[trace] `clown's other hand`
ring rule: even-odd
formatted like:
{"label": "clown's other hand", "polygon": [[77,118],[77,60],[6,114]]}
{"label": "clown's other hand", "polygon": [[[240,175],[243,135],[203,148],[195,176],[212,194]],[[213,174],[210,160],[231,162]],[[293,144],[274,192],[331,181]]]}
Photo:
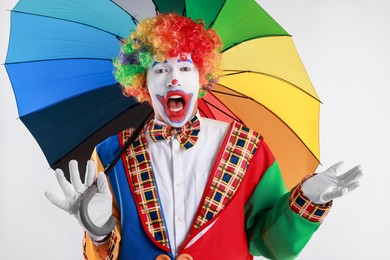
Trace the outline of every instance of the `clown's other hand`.
{"label": "clown's other hand", "polygon": [[340,171],[340,166],[344,163],[341,161],[323,172],[315,175],[306,180],[302,184],[302,190],[304,195],[311,201],[316,204],[323,204],[328,202],[336,198],[343,196],[347,193],[355,189],[360,185],[359,180],[363,173],[361,165],[358,165],[343,174],[336,176],[337,171]]}
{"label": "clown's other hand", "polygon": [[[58,169],[55,170],[55,174],[58,182],[64,194],[65,198],[61,198],[50,192],[45,192],[45,195],[50,202],[56,206],[74,216],[90,237],[95,241],[102,241],[107,236],[97,236],[85,229],[80,220],[79,211],[80,205],[80,201],[84,192],[92,185],[95,180],[95,165],[93,161],[88,161],[84,183],[81,182],[77,161],[73,160],[69,162],[69,169],[71,182],[67,181],[62,170]],[[97,183],[98,191],[89,204],[88,211],[90,217],[94,224],[98,226],[103,226],[108,220],[112,214],[112,197],[105,174],[101,171],[96,179]]]}

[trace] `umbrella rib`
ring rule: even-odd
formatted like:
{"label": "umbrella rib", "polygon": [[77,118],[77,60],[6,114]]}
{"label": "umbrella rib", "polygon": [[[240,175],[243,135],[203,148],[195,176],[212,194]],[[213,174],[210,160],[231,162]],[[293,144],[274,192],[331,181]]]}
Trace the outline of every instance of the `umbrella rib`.
{"label": "umbrella rib", "polygon": [[251,38],[247,38],[244,40],[240,42],[233,43],[232,45],[227,48],[222,50],[221,52],[224,53],[226,51],[227,51],[232,48],[237,46],[238,45],[243,43],[249,41],[256,39],[264,38],[275,37],[287,36],[291,37],[291,35],[279,34],[270,34],[266,35],[256,36]]}
{"label": "umbrella rib", "polygon": [[126,10],[120,6],[112,0],[109,0],[119,8],[128,14],[132,19],[135,25],[136,24],[140,22],[131,14]]}
{"label": "umbrella rib", "polygon": [[[99,130],[96,131],[92,133],[82,141],[79,143],[83,143],[85,142],[92,136],[98,133]],[[66,157],[74,151],[77,147],[74,148],[66,153],[62,158],[64,158]],[[112,119],[112,121],[116,119],[117,118],[119,118],[122,114],[126,113],[126,110],[124,111],[116,116],[116,117]],[[143,105],[139,103],[136,103],[135,105],[130,108],[132,109],[141,105]],[[58,165],[61,160],[61,158],[55,162],[51,165]],[[101,127],[102,128],[104,128],[108,123],[107,124]]]}
{"label": "umbrella rib", "polygon": [[237,121],[241,123],[242,124],[244,124],[241,119],[239,119],[238,117],[234,118],[236,117],[233,117],[222,110],[211,103],[205,100],[204,101],[205,103],[213,107],[222,113],[229,117],[235,121]]}
{"label": "umbrella rib", "polygon": [[282,81],[290,85],[314,99],[322,104],[321,100],[320,100],[316,97],[300,88],[296,85],[293,83],[289,81],[274,75],[261,72],[246,70],[232,70],[226,69],[223,71],[232,71],[232,73],[224,74],[226,75],[221,75],[220,77],[230,76],[247,73],[251,73],[263,75],[274,78],[278,80]]}
{"label": "umbrella rib", "polygon": [[[235,120],[240,122],[243,123],[241,119],[227,106],[225,106],[228,111],[229,109],[229,112],[236,118],[234,118],[230,116],[232,118]],[[219,98],[210,91],[209,93],[217,100],[222,104],[224,104]],[[214,91],[217,92],[219,91]]]}
{"label": "umbrella rib", "polygon": [[12,12],[13,12],[30,15],[44,17],[60,20],[69,22],[79,24],[92,28],[96,29],[101,31],[112,35],[116,37],[119,41],[123,39],[122,37],[118,35],[108,31],[91,25],[84,23],[79,22],[61,18],[49,16],[47,15],[37,14],[25,12],[12,10]]}
{"label": "umbrella rib", "polygon": [[145,124],[149,122],[152,118],[154,114],[152,108],[149,108],[146,114],[146,117],[144,117],[141,123],[137,125],[134,132],[133,132],[123,145],[119,152],[118,153],[108,166],[105,168],[104,172],[108,177],[108,175],[117,163],[122,156],[139,135],[143,128]]}
{"label": "umbrella rib", "polygon": [[[152,0],[152,3],[155,5],[156,9],[156,16],[161,13],[157,6],[157,3],[156,5],[155,0]],[[182,2],[184,2],[184,6],[182,14],[179,15],[183,16],[186,16],[186,4],[185,0]]]}
{"label": "umbrella rib", "polygon": [[[242,95],[242,96],[232,94],[232,96],[235,96],[241,98],[246,98],[251,100],[259,105],[265,109],[273,115],[292,132],[310,152],[316,160],[317,160],[319,164],[320,162],[316,155],[310,150],[306,144],[296,133],[291,127],[282,120],[279,116],[262,104],[254,99],[243,94]],[[219,83],[216,83],[219,85],[234,92],[242,94],[226,86]],[[231,94],[219,91],[218,92],[218,93],[228,95],[230,95]]]}
{"label": "umbrella rib", "polygon": [[156,15],[157,16],[160,12],[158,8],[156,2],[155,4],[155,0],[152,0],[152,4],[153,3],[155,7]]}
{"label": "umbrella rib", "polygon": [[202,109],[198,107],[198,109],[201,113],[205,114],[205,113]]}
{"label": "umbrella rib", "polygon": [[11,62],[7,62],[3,65],[6,65],[21,64],[26,63],[42,62],[51,61],[70,60],[95,60],[108,61],[112,62],[112,59],[96,58],[60,58],[58,59],[51,59],[33,60],[29,61]]}
{"label": "umbrella rib", "polygon": [[[248,99],[253,100],[253,99],[245,95],[241,95],[229,93],[226,93],[221,91],[211,90],[213,92],[222,94],[236,97]],[[224,85],[218,84],[219,85],[225,87]]]}
{"label": "umbrella rib", "polygon": [[[212,119],[216,120],[216,117],[209,107],[207,107],[208,110],[211,114],[213,116]],[[199,107],[199,104],[198,106],[198,110],[204,114],[205,116],[206,114],[206,112]],[[201,100],[206,103],[204,99]],[[208,118],[210,118],[209,116]]]}
{"label": "umbrella rib", "polygon": [[182,16],[186,17],[186,0],[183,0],[184,4],[184,6]]}
{"label": "umbrella rib", "polygon": [[220,9],[213,20],[208,27],[208,29],[212,27],[217,19],[218,19],[218,17],[222,10],[226,2],[226,0],[225,0],[223,4],[221,5]]}

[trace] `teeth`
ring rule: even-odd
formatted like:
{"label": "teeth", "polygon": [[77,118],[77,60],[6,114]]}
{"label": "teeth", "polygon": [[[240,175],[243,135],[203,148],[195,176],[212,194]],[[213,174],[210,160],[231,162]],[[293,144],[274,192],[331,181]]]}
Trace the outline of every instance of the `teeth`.
{"label": "teeth", "polygon": [[182,110],[184,108],[182,107],[180,108],[171,108],[170,110],[174,112],[178,112]]}
{"label": "teeth", "polygon": [[178,99],[182,97],[178,95],[177,95],[173,96],[171,96],[170,99]]}

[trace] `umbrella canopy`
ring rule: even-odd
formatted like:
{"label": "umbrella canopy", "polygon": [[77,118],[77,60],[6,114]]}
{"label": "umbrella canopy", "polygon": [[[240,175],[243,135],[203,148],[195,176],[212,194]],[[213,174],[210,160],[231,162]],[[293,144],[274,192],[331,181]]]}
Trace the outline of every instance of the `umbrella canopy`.
{"label": "umbrella canopy", "polygon": [[204,116],[229,122],[235,119],[258,131],[266,140],[279,163],[287,186],[292,187],[306,174],[314,171],[319,161],[318,127],[319,99],[307,75],[289,34],[278,24],[253,0],[217,0],[213,1],[199,0],[112,0],[20,0],[12,11],[10,41],[5,65],[14,89],[20,118],[36,139],[51,166],[64,168],[70,158],[84,161],[89,157],[93,147],[107,137],[144,120],[152,110],[147,104],[137,104],[133,98],[124,98],[112,74],[113,68],[112,61],[119,52],[119,40],[126,37],[141,19],[154,16],[158,13],[175,12],[195,19],[202,18],[207,26],[216,30],[223,42],[223,72],[218,83],[213,83],[213,88],[199,103],[200,113]]}

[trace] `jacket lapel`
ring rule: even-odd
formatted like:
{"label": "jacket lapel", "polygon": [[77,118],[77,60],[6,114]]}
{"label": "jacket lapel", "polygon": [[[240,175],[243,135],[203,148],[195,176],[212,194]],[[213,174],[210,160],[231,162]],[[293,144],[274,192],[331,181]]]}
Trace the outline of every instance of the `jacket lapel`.
{"label": "jacket lapel", "polygon": [[[127,150],[124,156],[125,168],[129,185],[136,203],[139,216],[145,231],[155,244],[162,249],[166,251],[170,251],[167,230],[164,222],[161,204],[158,195],[157,187],[152,169],[151,162],[147,146],[145,135],[145,127],[139,136]],[[132,132],[133,131],[129,129],[122,132],[122,137],[124,141],[128,139]]]}
{"label": "jacket lapel", "polygon": [[199,207],[190,235],[190,238],[193,232],[198,233],[202,227],[203,227],[220,213],[228,204],[234,196],[240,185],[250,161],[257,147],[260,135],[246,127],[236,122],[234,122],[230,128],[222,146],[218,157],[215,163],[203,196],[202,203]]}

